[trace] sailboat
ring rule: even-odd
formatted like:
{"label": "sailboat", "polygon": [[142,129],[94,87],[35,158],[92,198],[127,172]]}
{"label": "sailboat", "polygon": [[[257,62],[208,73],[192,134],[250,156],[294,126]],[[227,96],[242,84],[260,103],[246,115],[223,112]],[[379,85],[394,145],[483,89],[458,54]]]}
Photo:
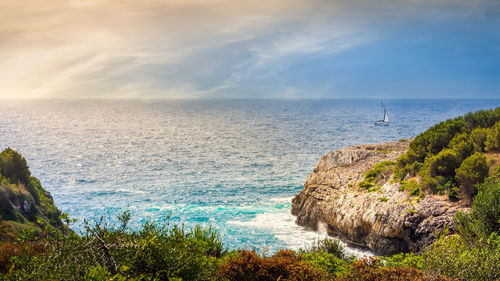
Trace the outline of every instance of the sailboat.
{"label": "sailboat", "polygon": [[382,102],[382,106],[384,114],[384,116],[382,120],[379,120],[374,123],[374,125],[389,125],[389,120],[386,108],[385,107],[383,101]]}

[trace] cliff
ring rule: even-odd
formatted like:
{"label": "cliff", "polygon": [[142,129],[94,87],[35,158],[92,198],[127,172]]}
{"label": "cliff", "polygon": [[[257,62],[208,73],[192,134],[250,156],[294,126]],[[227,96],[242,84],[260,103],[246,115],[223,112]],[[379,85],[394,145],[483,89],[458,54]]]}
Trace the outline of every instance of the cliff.
{"label": "cliff", "polygon": [[[292,214],[297,216],[297,224],[315,229],[321,224],[326,224],[329,234],[339,236],[351,243],[366,247],[379,254],[389,255],[401,252],[419,251],[431,243],[434,239],[435,231],[440,230],[445,226],[452,227],[453,215],[459,210],[463,210],[468,207],[462,202],[452,202],[442,195],[415,196],[403,188],[400,183],[392,180],[392,171],[389,166],[395,163],[383,161],[395,161],[408,150],[410,141],[404,140],[385,143],[363,145],[335,150],[322,157],[313,172],[309,176],[301,193],[292,200]],[[368,188],[361,188],[359,184],[366,180],[365,174],[371,170],[377,179],[375,185],[367,184]],[[382,162],[387,163],[389,170],[382,167],[377,168],[376,173],[372,170],[376,164]]]}
{"label": "cliff", "polygon": [[65,231],[65,227],[60,218],[61,212],[57,209],[49,192],[42,187],[38,179],[32,177],[25,160],[21,155],[12,149],[8,148],[0,153],[0,241],[9,240],[15,238],[20,231],[27,230],[38,230],[43,229],[49,233]]}

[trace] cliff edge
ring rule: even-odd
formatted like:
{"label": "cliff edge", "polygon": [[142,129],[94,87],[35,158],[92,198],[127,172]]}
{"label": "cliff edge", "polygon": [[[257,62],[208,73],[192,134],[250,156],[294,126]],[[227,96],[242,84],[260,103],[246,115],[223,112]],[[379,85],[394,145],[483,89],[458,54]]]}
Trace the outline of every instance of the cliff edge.
{"label": "cliff edge", "polygon": [[52,195],[42,187],[38,179],[32,176],[30,172],[25,159],[17,152],[9,148],[0,152],[0,242],[14,239],[21,232],[25,230],[34,231],[38,231],[43,230],[49,233],[62,232],[66,232],[67,230],[60,218],[62,212],[55,207]]}
{"label": "cliff edge", "polygon": [[[351,243],[369,248],[376,253],[384,255],[389,255],[401,252],[420,251],[434,240],[436,231],[442,230],[445,226],[451,228],[454,215],[457,211],[467,209],[467,205],[462,202],[452,202],[444,195],[428,195],[423,198],[412,195],[398,182],[392,180],[392,170],[376,166],[377,163],[385,163],[389,166],[408,150],[410,141],[406,140],[385,143],[361,145],[335,150],[322,157],[313,172],[309,176],[301,193],[295,196],[292,202],[292,214],[297,216],[297,224],[315,229],[322,223],[326,224],[329,234],[339,236]],[[376,167],[377,184],[362,189],[359,184],[366,180],[366,173],[373,170]]]}

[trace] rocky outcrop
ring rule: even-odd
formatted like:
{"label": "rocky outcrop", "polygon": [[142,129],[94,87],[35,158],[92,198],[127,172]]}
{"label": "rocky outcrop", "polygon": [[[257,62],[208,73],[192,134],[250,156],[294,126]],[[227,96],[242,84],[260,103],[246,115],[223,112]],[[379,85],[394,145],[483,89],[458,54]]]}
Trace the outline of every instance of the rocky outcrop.
{"label": "rocky outcrop", "polygon": [[315,229],[321,224],[325,224],[329,234],[339,236],[351,243],[366,247],[379,254],[386,255],[402,252],[419,251],[432,242],[436,231],[442,230],[445,226],[452,227],[453,215],[459,210],[463,210],[467,208],[462,202],[449,202],[445,196],[429,195],[422,199],[410,195],[405,191],[400,191],[400,183],[391,181],[392,176],[388,176],[379,183],[381,187],[368,190],[359,189],[358,185],[363,179],[363,175],[376,164],[385,161],[394,161],[408,149],[409,141],[396,141],[381,144],[363,145],[335,150],[322,157],[314,171],[308,178],[302,191],[292,201],[292,214],[297,216],[297,224]]}
{"label": "rocky outcrop", "polygon": [[25,159],[17,152],[9,148],[0,152],[0,242],[15,239],[17,233],[23,231],[38,231],[42,230],[47,233],[67,233],[67,227],[60,218],[61,212],[55,205],[52,197],[49,192],[42,187],[40,181],[32,176]]}

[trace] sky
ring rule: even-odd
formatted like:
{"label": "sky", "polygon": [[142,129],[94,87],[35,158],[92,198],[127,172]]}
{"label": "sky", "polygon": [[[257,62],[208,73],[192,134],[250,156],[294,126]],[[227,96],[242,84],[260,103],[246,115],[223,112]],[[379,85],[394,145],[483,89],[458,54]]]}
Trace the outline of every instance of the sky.
{"label": "sky", "polygon": [[0,0],[0,98],[381,98],[500,98],[500,0],[327,0],[251,0],[174,0],[164,1],[142,0],[49,0]]}

